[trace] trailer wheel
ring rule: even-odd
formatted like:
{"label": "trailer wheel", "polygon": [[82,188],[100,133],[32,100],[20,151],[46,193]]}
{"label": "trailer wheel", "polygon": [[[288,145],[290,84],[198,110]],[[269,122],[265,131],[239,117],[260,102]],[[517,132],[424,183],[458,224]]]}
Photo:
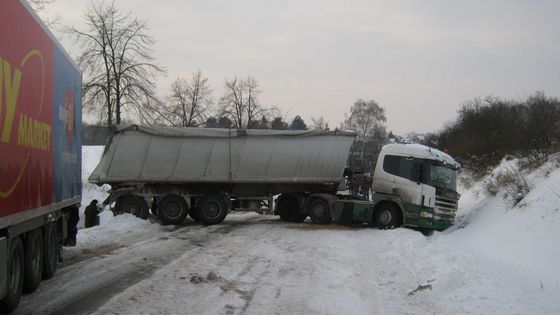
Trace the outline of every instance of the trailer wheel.
{"label": "trailer wheel", "polygon": [[303,222],[307,218],[307,214],[301,212],[301,203],[298,199],[297,195],[289,194],[283,194],[278,197],[276,211],[282,220],[288,222],[294,222],[298,223]]}
{"label": "trailer wheel", "polygon": [[34,292],[37,288],[42,278],[44,254],[43,251],[43,237],[40,228],[28,232],[25,238],[25,267],[24,288],[24,292],[29,293]]}
{"label": "trailer wheel", "polygon": [[147,219],[148,215],[148,209],[146,201],[141,197],[133,195],[126,195],[117,199],[116,203],[116,207],[117,213],[129,213],[134,215],[142,219]]}
{"label": "trailer wheel", "polygon": [[228,210],[226,203],[223,196],[219,195],[210,195],[202,197],[198,200],[197,205],[195,210],[196,212],[195,216],[204,224],[208,225],[212,225],[221,223],[225,218],[227,214]]}
{"label": "trailer wheel", "polygon": [[309,214],[311,221],[315,224],[327,224],[331,223],[333,218],[331,208],[329,204],[326,199],[320,198],[314,198],[310,203],[308,209]]}
{"label": "trailer wheel", "polygon": [[57,268],[57,263],[58,245],[56,223],[52,223],[45,226],[44,235],[44,254],[43,275],[43,279],[50,279],[54,274]]}
{"label": "trailer wheel", "polygon": [[183,222],[188,212],[188,207],[184,199],[180,196],[172,194],[169,194],[162,198],[158,204],[158,215],[161,220],[164,224],[170,224],[174,225],[179,224]]}
{"label": "trailer wheel", "polygon": [[377,207],[374,214],[373,223],[378,229],[392,229],[398,227],[402,224],[402,214],[399,208],[395,204],[391,203],[383,203]]}
{"label": "trailer wheel", "polygon": [[24,279],[24,251],[21,238],[17,237],[13,239],[12,238],[8,255],[8,265],[7,276],[8,274],[7,292],[6,296],[0,301],[0,311],[8,313],[15,309],[18,304],[22,294]]}

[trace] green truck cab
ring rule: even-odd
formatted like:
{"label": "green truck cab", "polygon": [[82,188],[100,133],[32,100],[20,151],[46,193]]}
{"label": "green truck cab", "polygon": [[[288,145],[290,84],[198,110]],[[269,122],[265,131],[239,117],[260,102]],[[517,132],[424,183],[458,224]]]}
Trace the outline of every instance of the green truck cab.
{"label": "green truck cab", "polygon": [[382,229],[392,228],[403,226],[437,230],[443,230],[449,227],[454,223],[460,195],[457,191],[457,175],[460,165],[447,154],[436,149],[417,144],[390,144],[383,147],[378,158],[372,184],[372,199],[366,201],[338,199],[334,201],[333,210],[333,217],[334,221],[345,224],[368,223]]}

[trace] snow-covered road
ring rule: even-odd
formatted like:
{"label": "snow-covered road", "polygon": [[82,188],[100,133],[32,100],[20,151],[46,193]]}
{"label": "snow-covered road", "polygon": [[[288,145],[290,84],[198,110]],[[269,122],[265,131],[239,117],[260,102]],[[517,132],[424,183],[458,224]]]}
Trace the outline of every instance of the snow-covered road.
{"label": "snow-covered road", "polygon": [[[248,213],[230,215],[222,225],[204,227],[188,221],[181,227],[166,227],[129,216],[119,218],[123,226],[135,226],[113,240],[103,240],[66,251],[67,261],[54,278],[41,284],[37,292],[24,298],[16,314],[39,313],[77,314],[81,313],[120,314],[397,314],[479,314],[483,313],[524,314],[558,313],[559,292],[558,286],[542,288],[519,270],[506,265],[497,264],[450,247],[445,234],[428,237],[407,228],[389,231],[333,225],[319,226],[310,223],[296,224],[282,222],[276,217]],[[87,231],[92,234],[108,227],[101,226]],[[413,293],[421,285],[426,287]]]}

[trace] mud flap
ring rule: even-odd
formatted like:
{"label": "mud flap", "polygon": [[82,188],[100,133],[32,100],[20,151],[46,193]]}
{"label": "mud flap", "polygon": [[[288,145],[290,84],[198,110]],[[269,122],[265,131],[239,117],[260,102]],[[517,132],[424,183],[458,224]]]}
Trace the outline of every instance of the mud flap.
{"label": "mud flap", "polygon": [[0,300],[3,299],[7,292],[7,277],[8,279],[7,271],[7,267],[8,261],[7,257],[8,253],[8,242],[6,237],[2,237],[1,239],[0,237]]}

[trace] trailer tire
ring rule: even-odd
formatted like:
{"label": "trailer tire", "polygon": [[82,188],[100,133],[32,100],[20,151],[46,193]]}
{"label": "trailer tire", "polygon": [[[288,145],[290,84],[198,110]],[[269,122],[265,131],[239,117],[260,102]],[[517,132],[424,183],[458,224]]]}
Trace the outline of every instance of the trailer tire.
{"label": "trailer tire", "polygon": [[373,224],[375,226],[379,229],[391,229],[396,228],[402,225],[402,214],[399,208],[395,204],[386,202],[379,205],[376,209],[374,213]]}
{"label": "trailer tire", "polygon": [[197,205],[195,210],[196,214],[195,215],[203,224],[208,225],[213,225],[221,223],[225,218],[227,214],[228,210],[227,205],[222,195],[209,195],[201,198],[197,201]]}
{"label": "trailer tire", "polygon": [[57,267],[58,241],[57,236],[56,223],[50,223],[45,226],[43,239],[44,241],[44,252],[43,275],[42,273],[43,279],[49,279],[55,274]]}
{"label": "trailer tire", "polygon": [[134,215],[142,219],[147,219],[148,215],[148,207],[146,201],[142,197],[134,195],[126,195],[117,199],[116,203],[116,207],[117,213],[129,213]]}
{"label": "trailer tire", "polygon": [[188,213],[188,206],[184,199],[180,195],[169,194],[162,198],[158,204],[158,215],[161,220],[163,224],[167,224],[176,225],[182,223],[185,219]]}
{"label": "trailer tire", "polygon": [[44,256],[43,241],[43,236],[40,228],[38,228],[27,232],[25,239],[25,267],[24,286],[23,288],[25,293],[31,293],[35,291],[39,285],[42,278]]}
{"label": "trailer tire", "polygon": [[331,208],[327,200],[320,198],[313,198],[309,204],[308,208],[308,212],[312,223],[325,225],[331,223],[333,218]]}
{"label": "trailer tire", "polygon": [[283,221],[290,222],[301,223],[307,218],[307,214],[301,212],[301,203],[296,195],[286,194],[281,194],[278,198],[276,210],[278,214]]}
{"label": "trailer tire", "polygon": [[8,313],[15,309],[18,304],[22,294],[24,279],[24,248],[20,237],[17,237],[11,240],[10,248],[8,254],[8,269],[7,276],[8,274],[7,292],[6,296],[0,301],[0,311]]}

